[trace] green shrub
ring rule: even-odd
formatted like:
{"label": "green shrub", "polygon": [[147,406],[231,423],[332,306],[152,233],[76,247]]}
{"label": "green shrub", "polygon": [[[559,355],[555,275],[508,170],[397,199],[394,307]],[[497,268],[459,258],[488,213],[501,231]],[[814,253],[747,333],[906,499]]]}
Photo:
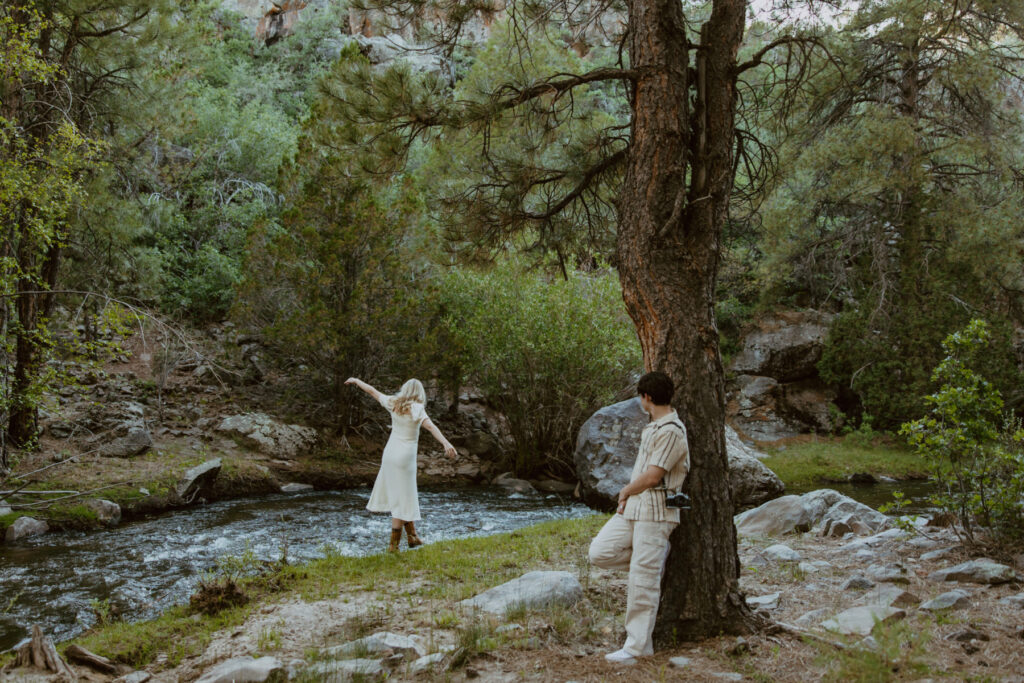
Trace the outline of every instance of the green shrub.
{"label": "green shrub", "polygon": [[902,425],[901,432],[926,460],[932,475],[937,478],[942,492],[934,497],[934,502],[958,518],[963,535],[968,542],[976,543],[977,525],[986,526],[997,541],[1024,538],[1024,431],[1018,422],[1004,416],[1001,393],[975,369],[977,361],[988,352],[991,333],[982,320],[974,320],[962,331],[950,335],[943,344],[947,356],[934,371],[933,380],[940,385],[939,390],[924,399],[931,409],[926,417]]}
{"label": "green shrub", "polygon": [[641,352],[633,327],[625,312],[618,281],[611,273],[591,274],[572,272],[565,278],[524,271],[514,262],[500,264],[489,271],[453,270],[445,280],[441,296],[447,314],[445,322],[452,343],[444,352],[460,356],[465,381],[476,386],[506,418],[516,446],[514,468],[518,474],[533,473],[545,465],[571,469],[571,455],[580,425],[600,406],[612,402],[629,381],[630,373],[641,365]]}

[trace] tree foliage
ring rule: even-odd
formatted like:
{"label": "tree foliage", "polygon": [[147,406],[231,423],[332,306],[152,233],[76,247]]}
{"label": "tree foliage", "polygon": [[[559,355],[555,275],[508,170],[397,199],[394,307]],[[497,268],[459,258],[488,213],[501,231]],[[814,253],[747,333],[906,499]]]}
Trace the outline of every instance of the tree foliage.
{"label": "tree foliage", "polygon": [[[889,0],[860,4],[849,19],[826,37],[830,52],[785,122],[788,141],[783,154],[784,172],[766,210],[765,276],[779,297],[804,292],[812,305],[835,307],[841,314],[831,333],[821,367],[825,378],[851,389],[866,413],[888,428],[921,413],[931,370],[941,358],[940,341],[976,313],[1004,323],[1022,320],[1021,224],[1018,218],[1024,205],[1024,132],[1020,94],[1024,85],[1024,12],[1019,2],[957,2]],[[997,349],[1009,386],[1016,362],[1006,345]]]}
{"label": "tree foliage", "polygon": [[939,385],[938,391],[924,398],[930,409],[925,417],[902,425],[901,432],[925,459],[941,488],[932,501],[954,515],[959,522],[958,529],[972,545],[983,541],[986,534],[996,541],[1017,541],[1024,535],[1024,432],[1019,421],[1004,413],[1004,404],[1000,393],[990,381],[977,371],[978,361],[987,353],[992,333],[983,321],[975,319],[964,329],[948,336],[942,344],[947,357],[935,368],[932,379]]}
{"label": "tree foliage", "polygon": [[506,418],[516,449],[513,466],[519,476],[536,475],[544,468],[556,475],[572,474],[575,437],[584,421],[598,408],[609,403],[626,387],[641,360],[638,344],[622,308],[620,285],[608,272],[586,273],[573,270],[566,279],[523,270],[519,264],[509,261],[483,273],[468,269],[452,270],[442,281],[441,300],[448,345],[437,350],[438,355],[459,359],[462,379],[482,392],[489,403]]}

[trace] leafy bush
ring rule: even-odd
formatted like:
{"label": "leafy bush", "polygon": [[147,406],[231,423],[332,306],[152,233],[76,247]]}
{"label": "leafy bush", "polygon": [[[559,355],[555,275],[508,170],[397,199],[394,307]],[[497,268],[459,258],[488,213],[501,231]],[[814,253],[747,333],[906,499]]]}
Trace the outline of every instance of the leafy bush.
{"label": "leafy bush", "polygon": [[975,319],[962,331],[950,335],[942,345],[947,355],[934,371],[933,380],[941,385],[939,390],[924,399],[932,407],[927,417],[904,424],[900,431],[927,461],[943,492],[934,497],[934,502],[958,518],[965,539],[971,543],[977,542],[977,525],[986,526],[996,540],[1012,540],[1024,537],[1024,432],[1019,423],[1004,417],[1001,393],[972,367],[987,353],[991,334],[985,322]]}
{"label": "leafy bush", "polygon": [[444,352],[460,356],[465,380],[479,388],[493,406],[506,416],[516,447],[514,468],[519,475],[535,472],[547,464],[559,469],[571,469],[571,455],[579,427],[597,408],[612,401],[629,380],[630,373],[641,365],[641,353],[634,329],[625,312],[617,279],[609,273],[589,274],[570,272],[567,278],[550,278],[541,274],[525,272],[511,261],[486,272],[454,269],[447,277],[440,297],[447,312],[446,325],[452,343]]}

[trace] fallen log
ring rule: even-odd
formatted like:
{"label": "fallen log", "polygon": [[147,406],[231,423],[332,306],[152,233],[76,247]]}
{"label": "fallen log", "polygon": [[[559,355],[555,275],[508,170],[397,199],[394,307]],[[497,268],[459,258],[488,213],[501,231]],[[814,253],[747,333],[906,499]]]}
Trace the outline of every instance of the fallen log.
{"label": "fallen log", "polygon": [[68,660],[81,665],[87,666],[101,672],[111,674],[118,674],[120,668],[118,664],[100,655],[95,654],[76,644],[72,644],[66,648],[64,653]]}

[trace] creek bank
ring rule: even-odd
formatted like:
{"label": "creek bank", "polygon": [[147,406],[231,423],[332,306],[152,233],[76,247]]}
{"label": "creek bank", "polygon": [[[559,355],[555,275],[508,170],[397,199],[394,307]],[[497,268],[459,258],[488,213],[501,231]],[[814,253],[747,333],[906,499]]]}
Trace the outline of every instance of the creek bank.
{"label": "creek bank", "polygon": [[[205,631],[208,617],[180,617],[206,636],[181,651],[182,637],[159,640],[133,665],[157,683],[198,680],[229,665],[246,665],[268,656],[284,681],[367,666],[392,680],[416,680],[416,663],[452,680],[572,680],[584,673],[627,681],[649,681],[673,661],[697,681],[728,676],[739,680],[755,672],[772,680],[822,680],[835,658],[820,658],[821,651],[836,652],[828,642],[841,643],[846,658],[898,650],[903,664],[926,676],[1017,681],[1024,666],[1022,566],[1004,568],[1001,582],[990,583],[991,572],[972,574],[959,567],[956,580],[937,580],[936,573],[968,562],[983,571],[990,563],[968,557],[949,528],[922,528],[915,534],[892,528],[864,535],[823,536],[820,518],[808,531],[739,537],[740,584],[752,607],[807,638],[764,634],[714,638],[661,651],[626,670],[605,663],[602,654],[618,647],[622,641],[621,613],[627,588],[624,574],[578,564],[604,516],[585,519],[545,524],[498,537],[442,542],[395,556],[375,555],[332,565],[326,560],[304,569],[312,585],[265,595],[226,626]],[[508,609],[497,615],[462,611],[457,604],[532,571],[562,571],[579,580],[583,591],[557,605]],[[117,639],[131,639],[130,630],[154,634],[141,623],[103,641],[102,630],[82,645],[108,658],[117,653]],[[843,501],[826,491],[806,499],[809,507],[816,501],[830,509]],[[372,643],[357,632],[368,627]],[[402,609],[393,609],[400,593]],[[95,673],[95,681],[112,680]]]}

